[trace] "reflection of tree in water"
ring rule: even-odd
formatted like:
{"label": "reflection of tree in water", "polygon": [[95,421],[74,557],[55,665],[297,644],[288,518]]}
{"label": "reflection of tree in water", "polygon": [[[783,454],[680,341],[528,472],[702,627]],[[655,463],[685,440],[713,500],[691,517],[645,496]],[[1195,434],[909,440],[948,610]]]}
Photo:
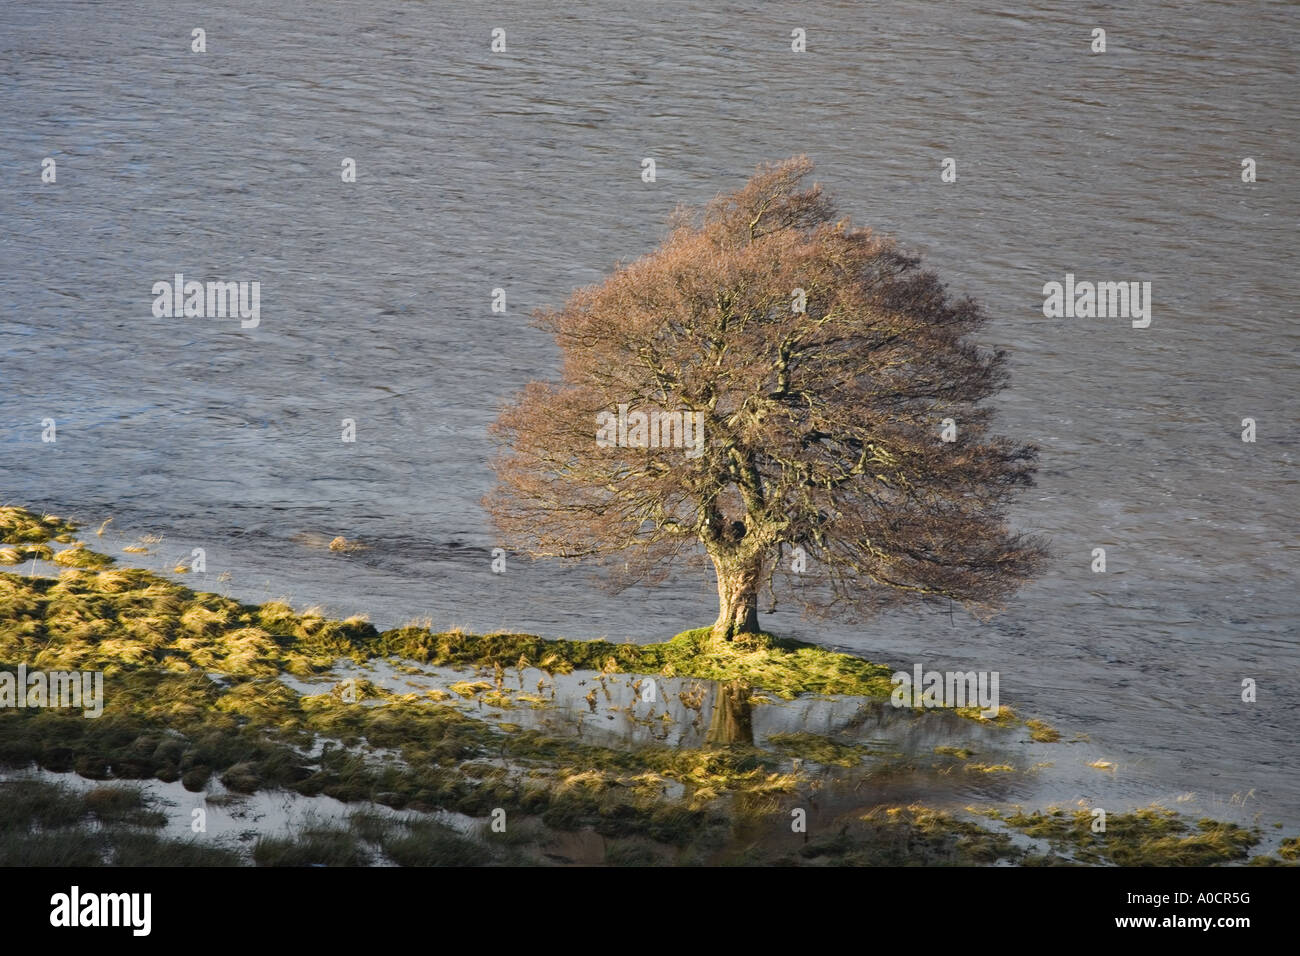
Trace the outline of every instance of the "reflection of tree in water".
{"label": "reflection of tree in water", "polygon": [[743,681],[737,680],[729,682],[716,684],[711,724],[706,738],[706,744],[735,744],[754,745],[751,696],[752,688]]}

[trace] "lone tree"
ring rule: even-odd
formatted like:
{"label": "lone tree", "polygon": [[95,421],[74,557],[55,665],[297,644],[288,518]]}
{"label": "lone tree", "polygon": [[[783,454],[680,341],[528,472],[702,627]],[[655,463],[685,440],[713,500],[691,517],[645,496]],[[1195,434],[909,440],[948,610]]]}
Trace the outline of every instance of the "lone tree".
{"label": "lone tree", "polygon": [[839,220],[819,185],[805,186],[812,162],[800,156],[759,170],[745,187],[710,204],[699,214],[675,213],[669,236],[657,251],[617,270],[601,285],[577,290],[562,309],[536,315],[564,352],[561,383],[530,382],[491,429],[504,448],[494,465],[499,483],[484,501],[509,546],[537,557],[616,557],[630,580],[650,580],[687,554],[708,555],[716,574],[720,610],[712,632],[719,641],[758,630],[757,603],[764,582],[816,613],[851,608],[869,612],[897,599],[931,596],[956,600],[977,613],[988,613],[1036,569],[1044,552],[1039,542],[1009,531],[1004,510],[1015,488],[1032,484],[1036,449],[988,434],[990,412],[976,405],[1005,386],[1004,353],[983,351],[967,340],[988,318],[969,298],[951,299],[937,278],[889,240]]}

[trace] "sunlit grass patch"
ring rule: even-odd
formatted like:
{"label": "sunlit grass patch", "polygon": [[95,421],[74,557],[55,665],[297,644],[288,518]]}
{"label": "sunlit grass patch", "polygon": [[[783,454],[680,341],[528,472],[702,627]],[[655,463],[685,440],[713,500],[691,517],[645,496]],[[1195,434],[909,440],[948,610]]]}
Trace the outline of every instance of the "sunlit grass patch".
{"label": "sunlit grass patch", "polygon": [[0,543],[8,544],[41,543],[62,535],[69,535],[77,530],[76,526],[56,516],[48,515],[38,516],[24,508],[3,505],[0,509]]}
{"label": "sunlit grass patch", "polygon": [[1061,733],[1044,722],[1036,719],[1029,719],[1025,721],[1025,725],[1031,732],[1031,739],[1038,742],[1055,743],[1061,739]]}
{"label": "sunlit grass patch", "polygon": [[459,631],[437,633],[409,626],[380,634],[378,645],[381,654],[394,654],[438,666],[517,667],[521,657],[551,675],[586,669],[607,673],[657,674],[724,681],[740,679],[790,700],[802,693],[849,694],[887,698],[891,690],[890,669],[856,657],[766,635],[747,635],[720,646],[713,642],[708,627],[685,632],[664,643],[643,645],[588,641],[554,640],[521,634],[474,635]]}
{"label": "sunlit grass patch", "polygon": [[68,567],[96,569],[106,567],[114,563],[114,559],[106,555],[88,549],[83,542],[77,542],[70,547],[55,553],[53,557],[54,563]]}

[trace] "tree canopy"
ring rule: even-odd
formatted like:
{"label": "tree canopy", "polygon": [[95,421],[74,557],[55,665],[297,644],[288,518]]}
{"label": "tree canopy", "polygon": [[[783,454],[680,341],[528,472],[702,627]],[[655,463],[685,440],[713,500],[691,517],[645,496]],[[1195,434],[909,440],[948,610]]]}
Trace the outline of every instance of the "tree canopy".
{"label": "tree canopy", "polygon": [[594,558],[614,556],[621,580],[653,578],[691,554],[708,556],[717,577],[720,608],[713,632],[719,640],[758,630],[757,599],[763,586],[814,611],[873,611],[895,600],[932,596],[952,599],[980,613],[992,610],[1039,566],[1042,543],[1009,530],[1005,511],[1016,489],[1032,484],[1036,449],[990,433],[990,411],[979,404],[1007,384],[1004,352],[983,350],[970,340],[989,318],[972,299],[951,297],[937,277],[890,240],[841,219],[819,185],[806,185],[813,164],[797,157],[760,168],[746,185],[695,213],[679,210],[661,247],[537,316],[564,353],[560,381],[529,383],[492,426],[503,452],[494,463],[499,483],[485,501],[508,546],[539,557]]}

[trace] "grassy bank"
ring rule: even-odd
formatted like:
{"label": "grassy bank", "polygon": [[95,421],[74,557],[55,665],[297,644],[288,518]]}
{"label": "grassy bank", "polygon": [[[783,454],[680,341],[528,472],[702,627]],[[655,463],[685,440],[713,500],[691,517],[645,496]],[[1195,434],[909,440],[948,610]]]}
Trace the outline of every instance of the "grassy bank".
{"label": "grassy bank", "polygon": [[[1009,839],[1021,820],[994,820],[987,826],[919,806],[881,806],[868,785],[895,770],[877,762],[870,747],[804,732],[774,736],[765,749],[744,741],[691,748],[652,744],[618,747],[487,719],[472,709],[493,694],[505,705],[504,672],[519,671],[518,701],[544,708],[541,679],[536,694],[523,694],[523,668],[537,668],[546,676],[593,671],[591,700],[613,675],[656,675],[745,684],[775,697],[853,695],[880,701],[890,696],[889,667],[766,634],[718,647],[702,628],[650,646],[547,639],[521,634],[476,635],[406,627],[381,632],[363,619],[335,620],[277,602],[254,605],[191,589],[144,570],[121,568],[74,540],[75,527],[59,519],[0,507],[0,553],[55,561],[63,567],[56,578],[0,572],[0,670],[100,670],[105,674],[104,714],[95,720],[61,708],[0,709],[0,771],[11,775],[33,768],[100,781],[179,782],[194,795],[285,790],[308,798],[325,795],[359,807],[350,818],[261,839],[251,850],[204,848],[157,837],[146,814],[110,823],[68,794],[47,793],[56,816],[39,816],[33,780],[0,783],[15,809],[0,820],[1,862],[76,861],[294,864],[715,863],[775,862],[809,864],[1036,862],[1035,854]],[[332,671],[342,658],[359,664],[390,661],[465,671],[457,693],[397,693],[365,680],[335,685]],[[1060,832],[1041,833],[1059,859],[1128,863],[1160,861],[1198,833],[1164,833],[1174,844],[1135,841],[1136,855],[1082,853]],[[829,767],[849,779],[848,796],[804,831],[791,826],[792,816],[816,804]],[[1215,863],[1240,859],[1255,837],[1244,831],[1197,847],[1188,859]],[[1021,728],[1035,740],[1054,741],[1060,735],[1042,723],[1021,724],[1006,712],[987,725]],[[463,834],[436,821],[440,812],[504,824]],[[322,693],[301,694],[285,682],[290,678],[324,679]],[[79,856],[72,851],[83,834],[93,835]]]}

